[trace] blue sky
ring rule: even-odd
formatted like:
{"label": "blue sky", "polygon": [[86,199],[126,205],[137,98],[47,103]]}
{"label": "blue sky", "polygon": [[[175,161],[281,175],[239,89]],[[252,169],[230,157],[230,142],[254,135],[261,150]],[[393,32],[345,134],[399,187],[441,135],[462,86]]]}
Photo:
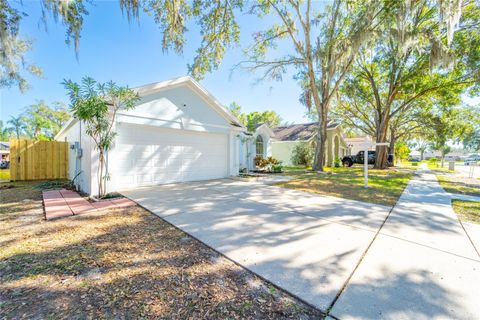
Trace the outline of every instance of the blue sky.
{"label": "blue sky", "polygon": [[[22,34],[34,40],[34,49],[28,56],[28,60],[39,65],[44,71],[44,78],[27,77],[32,88],[22,94],[17,88],[3,89],[0,94],[0,118],[5,121],[11,116],[16,116],[27,106],[42,98],[48,103],[56,101],[68,102],[64,88],[60,83],[66,78],[78,81],[84,76],[88,75],[102,82],[112,80],[121,85],[137,86],[180,76],[187,74],[187,64],[192,62],[195,49],[200,40],[194,26],[187,36],[187,46],[183,55],[162,53],[161,42],[161,33],[151,17],[142,13],[139,20],[130,23],[123,17],[117,1],[108,1],[96,2],[95,6],[89,6],[90,13],[85,19],[80,45],[79,60],[76,59],[74,49],[65,45],[65,29],[61,22],[57,24],[50,18],[47,32],[40,23],[41,9],[39,1],[23,1],[24,9],[29,15],[23,19],[21,26]],[[283,82],[263,82],[259,84],[255,81],[260,74],[251,74],[241,70],[232,71],[232,67],[243,58],[242,49],[249,44],[252,32],[262,27],[267,22],[248,16],[241,16],[242,31],[240,47],[228,51],[220,68],[208,75],[200,83],[226,106],[235,101],[241,105],[244,111],[276,110],[285,122],[305,122],[305,107],[299,103],[300,90],[290,74],[285,76]]]}

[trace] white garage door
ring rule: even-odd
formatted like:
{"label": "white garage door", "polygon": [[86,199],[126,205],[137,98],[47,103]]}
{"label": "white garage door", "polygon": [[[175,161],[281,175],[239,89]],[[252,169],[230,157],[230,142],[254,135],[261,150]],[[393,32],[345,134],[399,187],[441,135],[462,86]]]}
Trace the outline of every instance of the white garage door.
{"label": "white garage door", "polygon": [[117,189],[126,189],[135,186],[141,186],[189,181],[206,180],[227,177],[227,135],[189,131],[176,129],[169,129],[140,125],[122,124],[118,126],[115,150],[109,160],[112,181]]}

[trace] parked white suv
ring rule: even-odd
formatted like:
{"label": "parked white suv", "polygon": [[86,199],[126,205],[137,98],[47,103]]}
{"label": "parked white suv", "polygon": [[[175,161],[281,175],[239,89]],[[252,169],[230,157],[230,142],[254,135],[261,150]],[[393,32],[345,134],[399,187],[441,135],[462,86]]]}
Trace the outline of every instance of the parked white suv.
{"label": "parked white suv", "polygon": [[466,158],[465,157],[464,164],[465,165],[467,165],[476,164],[477,161],[480,161],[480,155],[471,155]]}

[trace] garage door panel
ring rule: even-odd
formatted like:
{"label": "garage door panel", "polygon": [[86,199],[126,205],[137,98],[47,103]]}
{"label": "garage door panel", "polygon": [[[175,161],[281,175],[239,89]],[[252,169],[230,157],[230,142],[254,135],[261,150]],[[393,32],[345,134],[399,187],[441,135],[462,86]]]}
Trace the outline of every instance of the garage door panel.
{"label": "garage door panel", "polygon": [[158,168],[163,169],[167,168],[168,164],[168,160],[166,159],[154,159],[153,161],[153,165],[154,169]]}
{"label": "garage door panel", "polygon": [[183,181],[183,176],[181,173],[177,172],[170,174],[164,173],[156,175],[154,175],[154,183],[157,184],[164,184],[173,183],[181,181]]}
{"label": "garage door panel", "polygon": [[222,178],[227,176],[227,135],[171,129],[156,128],[145,126],[122,124],[118,128],[119,133],[115,147],[115,158],[112,171],[112,181],[121,188],[178,182]]}
{"label": "garage door panel", "polygon": [[135,179],[134,174],[124,174],[122,175],[117,175],[114,177],[112,177],[112,182],[117,186],[125,186],[132,185],[135,183]]}

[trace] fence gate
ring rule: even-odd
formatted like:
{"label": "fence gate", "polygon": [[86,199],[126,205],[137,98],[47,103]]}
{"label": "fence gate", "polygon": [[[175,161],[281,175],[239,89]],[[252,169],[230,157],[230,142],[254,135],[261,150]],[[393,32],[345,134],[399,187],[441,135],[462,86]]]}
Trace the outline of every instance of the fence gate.
{"label": "fence gate", "polygon": [[23,180],[58,179],[68,179],[68,162],[69,146],[67,142],[51,141],[39,141],[19,139],[21,140],[10,139],[10,179],[14,181]]}

